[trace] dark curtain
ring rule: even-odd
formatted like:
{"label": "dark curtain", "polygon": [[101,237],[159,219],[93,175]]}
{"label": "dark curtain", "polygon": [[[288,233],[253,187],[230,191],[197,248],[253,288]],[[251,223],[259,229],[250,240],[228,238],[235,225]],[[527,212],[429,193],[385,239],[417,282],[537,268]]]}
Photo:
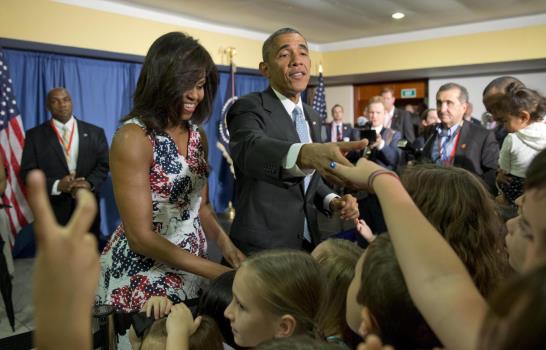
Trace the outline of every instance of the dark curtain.
{"label": "dark curtain", "polygon": [[[129,112],[132,104],[132,97],[141,68],[141,64],[39,52],[4,49],[5,55],[13,82],[13,86],[25,130],[29,129],[42,123],[50,118],[45,103],[46,93],[54,87],[63,86],[70,92],[73,100],[73,113],[77,118],[104,128],[109,144],[121,118]],[[209,159],[211,171],[209,178],[209,196],[216,211],[223,211],[231,197],[231,189],[224,185],[225,179],[230,177],[221,153],[216,146],[221,109],[228,96],[228,82],[230,73],[220,73],[219,89],[213,105],[213,113],[203,127],[207,134],[209,147]],[[101,211],[102,219],[101,228],[103,235],[111,234],[120,221],[113,194],[110,176],[101,190]],[[250,92],[264,90],[267,86],[267,80],[261,76],[249,74],[236,74],[236,95],[241,96]]]}

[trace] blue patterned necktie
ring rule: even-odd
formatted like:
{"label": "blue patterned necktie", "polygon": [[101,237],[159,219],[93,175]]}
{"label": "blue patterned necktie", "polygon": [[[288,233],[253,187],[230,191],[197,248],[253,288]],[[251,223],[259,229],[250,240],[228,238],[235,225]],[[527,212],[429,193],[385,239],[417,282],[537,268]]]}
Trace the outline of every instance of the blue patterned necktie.
{"label": "blue patterned necktie", "polygon": [[[308,130],[307,131],[307,126],[305,118],[301,109],[297,105],[292,112],[293,121],[301,143],[311,143]],[[304,223],[304,238],[311,243],[311,239],[308,226],[307,218],[305,218]],[[306,192],[310,182],[311,175],[307,175],[304,179],[304,191]]]}
{"label": "blue patterned necktie", "polygon": [[337,123],[336,130],[336,134],[337,132],[336,137],[337,141],[342,141],[343,139],[341,131],[341,126],[338,124]]}

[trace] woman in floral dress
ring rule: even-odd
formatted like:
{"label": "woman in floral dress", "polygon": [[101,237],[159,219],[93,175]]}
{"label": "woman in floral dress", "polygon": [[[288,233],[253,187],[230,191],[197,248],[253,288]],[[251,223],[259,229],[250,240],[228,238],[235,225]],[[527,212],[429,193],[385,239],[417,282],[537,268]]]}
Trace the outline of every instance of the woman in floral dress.
{"label": "woman in floral dress", "polygon": [[207,143],[205,135],[197,125],[209,116],[218,81],[217,70],[209,54],[195,39],[178,32],[172,32],[162,36],[153,43],[145,59],[134,96],[134,107],[114,136],[110,156],[110,164],[116,201],[122,221],[110,239],[101,256],[101,276],[96,303],[113,305],[117,311],[126,312],[138,311],[151,296],[166,296],[174,303],[198,297],[203,278],[213,278],[230,269],[206,259],[207,237],[216,241],[228,262],[237,267],[244,256],[233,244],[217,222],[208,200],[207,183]]}

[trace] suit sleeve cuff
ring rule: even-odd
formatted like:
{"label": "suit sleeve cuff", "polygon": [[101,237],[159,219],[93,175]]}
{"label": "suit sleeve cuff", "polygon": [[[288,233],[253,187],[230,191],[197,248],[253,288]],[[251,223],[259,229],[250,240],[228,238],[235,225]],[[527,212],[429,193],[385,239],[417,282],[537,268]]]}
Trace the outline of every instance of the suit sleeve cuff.
{"label": "suit sleeve cuff", "polygon": [[337,198],[341,198],[340,196],[334,193],[331,193],[324,197],[323,202],[323,209],[330,215],[332,211],[331,212],[330,204],[333,199]]}
{"label": "suit sleeve cuff", "polygon": [[301,143],[297,143],[291,145],[288,152],[282,161],[282,165],[285,172],[292,176],[297,177],[303,177],[314,173],[314,169],[300,169],[296,163],[301,147],[305,144]]}
{"label": "suit sleeve cuff", "polygon": [[58,185],[60,181],[61,180],[56,180],[53,184],[51,192],[51,195],[60,195],[61,193],[62,192],[58,190]]}

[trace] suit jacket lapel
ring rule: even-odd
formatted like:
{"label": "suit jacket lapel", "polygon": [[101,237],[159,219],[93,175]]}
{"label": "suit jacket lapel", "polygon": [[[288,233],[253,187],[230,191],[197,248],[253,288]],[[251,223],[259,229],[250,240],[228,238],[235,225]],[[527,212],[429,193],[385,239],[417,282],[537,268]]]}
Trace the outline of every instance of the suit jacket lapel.
{"label": "suit jacket lapel", "polygon": [[293,122],[291,116],[289,116],[284,107],[280,101],[275,94],[271,87],[270,87],[262,93],[262,101],[264,109],[270,112],[271,118],[275,120],[273,124],[281,130],[282,130],[287,140],[295,142],[299,142],[299,137],[296,130]]}
{"label": "suit jacket lapel", "polygon": [[304,113],[309,126],[312,142],[319,142],[321,141],[320,134],[321,136],[320,129],[320,123],[317,122],[317,118],[313,118],[313,113],[315,113],[314,110],[305,104],[303,104]]}
{"label": "suit jacket lapel", "polygon": [[470,138],[469,131],[469,127],[468,122],[463,122],[463,124],[461,128],[460,135],[458,140],[457,147],[455,152],[455,156],[453,161],[453,165],[460,165],[462,160],[466,150],[467,144]]}
{"label": "suit jacket lapel", "polygon": [[58,156],[60,161],[63,165],[66,171],[69,171],[65,153],[61,145],[57,135],[54,129],[51,120],[46,127],[45,130],[48,147],[53,147],[54,153]]}

